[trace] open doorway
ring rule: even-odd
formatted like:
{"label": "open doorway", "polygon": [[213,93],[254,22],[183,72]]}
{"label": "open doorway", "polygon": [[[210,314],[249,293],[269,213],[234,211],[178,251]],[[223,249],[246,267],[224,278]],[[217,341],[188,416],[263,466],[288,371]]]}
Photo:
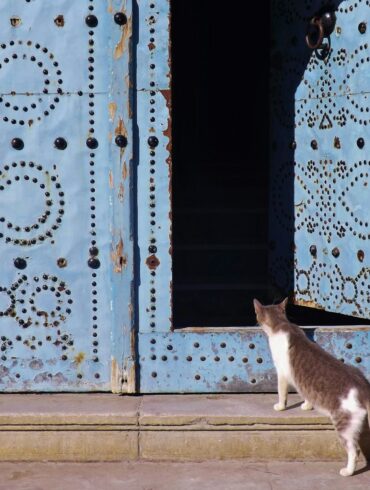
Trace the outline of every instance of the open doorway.
{"label": "open doorway", "polygon": [[[256,324],[252,303],[253,296],[267,303],[282,299],[270,285],[269,272],[269,230],[270,104],[270,2],[253,3],[253,17],[249,2],[238,2],[232,10],[225,10],[225,3],[218,0],[190,1],[185,2],[174,0],[172,4],[173,142],[173,209],[174,327],[203,326],[250,326]],[[289,311],[291,319],[302,325],[335,325],[367,323],[363,320],[313,309],[291,306]],[[249,22],[258,23],[260,34],[256,40],[255,28],[249,29]]]}

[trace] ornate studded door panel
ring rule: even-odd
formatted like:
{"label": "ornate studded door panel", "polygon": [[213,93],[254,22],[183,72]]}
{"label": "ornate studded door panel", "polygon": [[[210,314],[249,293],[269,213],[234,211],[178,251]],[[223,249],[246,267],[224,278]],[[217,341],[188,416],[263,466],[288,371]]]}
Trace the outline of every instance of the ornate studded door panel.
{"label": "ornate studded door panel", "polygon": [[[285,0],[272,0],[273,33],[271,90],[272,107],[271,228],[272,232],[271,271],[280,292],[292,292],[296,304],[369,320],[369,247],[368,192],[369,164],[367,157],[370,118],[368,65],[370,61],[368,22],[370,13],[368,1],[343,1],[327,2],[319,0],[292,2]],[[370,330],[366,327],[352,327],[350,317],[340,323],[348,322],[348,327],[315,328],[313,338],[342,361],[359,366],[368,377],[370,372],[369,340]]]}
{"label": "ornate studded door panel", "polygon": [[323,47],[314,50],[303,72],[303,78],[295,93],[295,193],[294,197],[295,221],[295,297],[297,303],[348,315],[369,318],[370,286],[369,265],[370,249],[369,190],[370,165],[367,152],[369,144],[370,102],[369,98],[370,34],[367,27],[370,12],[368,2],[362,0],[338,2],[335,14],[326,13],[336,17],[334,30],[322,43]]}
{"label": "ornate studded door panel", "polygon": [[[59,391],[120,390],[128,347],[124,341],[130,326],[126,321],[130,295],[129,278],[131,266],[130,229],[128,218],[130,143],[128,64],[128,46],[131,31],[130,6],[120,1],[81,0],[77,1],[3,0],[0,7],[0,119],[2,144],[0,151],[0,302],[0,357],[0,391]],[[119,301],[117,305],[113,293],[119,287]]]}

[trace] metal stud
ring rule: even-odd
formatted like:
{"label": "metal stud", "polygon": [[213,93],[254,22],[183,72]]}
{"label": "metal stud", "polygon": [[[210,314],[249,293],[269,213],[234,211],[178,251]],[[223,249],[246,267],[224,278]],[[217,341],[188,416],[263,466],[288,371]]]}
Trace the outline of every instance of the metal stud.
{"label": "metal stud", "polygon": [[154,148],[158,146],[159,142],[158,138],[154,136],[150,136],[148,139],[148,146],[149,144],[150,148]]}
{"label": "metal stud", "polygon": [[100,260],[95,257],[88,259],[88,266],[93,269],[98,269],[100,266]]}
{"label": "metal stud", "polygon": [[13,138],[11,142],[12,147],[17,150],[22,150],[24,147],[24,143],[22,139],[18,138]]}
{"label": "metal stud", "polygon": [[332,251],[332,253],[333,257],[338,258],[340,254],[340,252],[338,248],[336,246]]}
{"label": "metal stud", "polygon": [[339,137],[335,137],[334,140],[334,146],[336,149],[340,149],[341,147],[341,145]]}
{"label": "metal stud", "polygon": [[155,245],[151,245],[148,247],[149,253],[155,254],[157,251],[157,247]]}
{"label": "metal stud", "polygon": [[86,140],[86,145],[91,149],[96,149],[98,146],[98,142],[96,138],[91,138],[91,137]]}
{"label": "metal stud", "polygon": [[357,253],[358,260],[361,262],[363,262],[364,258],[364,254],[365,255],[363,250],[359,250]]}
{"label": "metal stud", "polygon": [[119,25],[122,26],[126,24],[127,22],[127,18],[125,14],[121,12],[117,12],[114,16],[114,22]]}
{"label": "metal stud", "polygon": [[315,257],[316,257],[317,253],[317,249],[316,245],[311,245],[309,251],[310,249],[310,254]]}
{"label": "metal stud", "polygon": [[19,269],[25,269],[27,267],[27,263],[25,259],[17,257],[14,261],[14,266]]}
{"label": "metal stud", "polygon": [[89,249],[89,251],[90,255],[94,257],[98,255],[99,253],[99,249],[96,247],[94,246]]}
{"label": "metal stud", "polygon": [[127,145],[127,140],[126,136],[120,134],[116,136],[115,141],[116,145],[121,148],[125,148]]}
{"label": "metal stud", "polygon": [[362,138],[358,138],[357,143],[358,148],[362,149],[364,147],[365,143],[364,139]]}
{"label": "metal stud", "polygon": [[365,22],[361,22],[358,26],[358,29],[361,34],[365,34],[366,32],[367,27]]}
{"label": "metal stud", "polygon": [[58,267],[63,268],[67,266],[67,260],[64,258],[59,258],[58,257],[57,262]]}
{"label": "metal stud", "polygon": [[86,25],[92,28],[96,27],[98,24],[98,20],[96,16],[94,15],[88,15],[85,19]]}
{"label": "metal stud", "polygon": [[60,137],[59,137],[55,139],[54,144],[55,148],[59,149],[60,150],[65,150],[67,147],[67,142],[64,138]]}
{"label": "metal stud", "polygon": [[311,143],[311,145],[312,149],[316,150],[318,148],[318,144],[316,140],[312,140]]}
{"label": "metal stud", "polygon": [[63,27],[65,23],[64,18],[64,16],[63,15],[59,15],[54,19],[54,23],[55,23],[57,27]]}

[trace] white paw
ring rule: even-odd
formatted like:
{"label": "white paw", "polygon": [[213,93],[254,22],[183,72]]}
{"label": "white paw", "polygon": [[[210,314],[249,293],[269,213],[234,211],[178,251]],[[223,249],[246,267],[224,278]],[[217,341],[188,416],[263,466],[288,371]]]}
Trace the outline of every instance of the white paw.
{"label": "white paw", "polygon": [[346,468],[342,468],[340,471],[340,475],[345,477],[348,476],[352,476],[353,474],[353,470],[352,472]]}
{"label": "white paw", "polygon": [[308,411],[313,409],[312,403],[311,405],[309,402],[305,402],[301,405],[301,409],[305,411]]}
{"label": "white paw", "polygon": [[278,404],[275,404],[273,408],[274,408],[275,411],[282,411],[286,409],[284,408],[286,408],[284,404],[276,403]]}

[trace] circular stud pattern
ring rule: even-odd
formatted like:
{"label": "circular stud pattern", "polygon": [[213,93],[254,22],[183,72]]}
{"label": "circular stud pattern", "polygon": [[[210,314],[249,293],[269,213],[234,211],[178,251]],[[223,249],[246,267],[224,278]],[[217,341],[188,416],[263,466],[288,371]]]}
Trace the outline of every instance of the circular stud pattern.
{"label": "circular stud pattern", "polygon": [[16,303],[16,297],[14,293],[19,286],[23,282],[21,278],[21,282],[14,285],[10,288],[0,287],[0,296],[1,300],[0,317],[7,316],[13,316],[15,311]]}
{"label": "circular stud pattern", "polygon": [[[25,322],[31,322],[37,325],[41,323],[44,326],[49,326],[58,327],[66,318],[71,312],[71,305],[73,304],[72,295],[65,282],[60,280],[55,276],[50,276],[46,273],[41,276],[32,278],[37,285],[31,294],[29,299],[26,313],[22,315]],[[65,335],[60,338],[64,343],[71,342],[69,335]],[[26,326],[24,322],[23,327]]]}
{"label": "circular stud pattern", "polygon": [[[0,211],[4,213],[0,218],[0,238],[4,239],[6,243],[12,243],[16,245],[31,246],[52,238],[56,230],[60,227],[64,213],[64,194],[56,176],[34,162],[19,161],[4,165],[0,171]],[[34,215],[33,222],[26,222],[24,217],[16,217],[22,223],[16,223],[11,217],[14,209],[6,204],[10,201],[7,194],[15,192],[22,195],[22,200],[27,208],[27,213],[21,213],[27,216],[33,211]]]}
{"label": "circular stud pattern", "polygon": [[[0,69],[7,68],[2,79],[2,91],[4,95],[0,96],[1,112],[3,121],[15,124],[32,126],[35,121],[39,121],[45,116],[49,116],[55,109],[60,100],[59,95],[63,93],[62,87],[63,83],[62,73],[53,53],[46,48],[29,40],[18,40],[0,44]],[[13,95],[20,92],[28,94],[26,103],[20,107],[15,103]],[[12,73],[14,69],[16,73],[30,71],[33,77],[23,77],[21,86],[14,87],[14,80],[20,81],[19,77]],[[50,94],[50,86],[56,86],[55,90],[56,94]]]}

